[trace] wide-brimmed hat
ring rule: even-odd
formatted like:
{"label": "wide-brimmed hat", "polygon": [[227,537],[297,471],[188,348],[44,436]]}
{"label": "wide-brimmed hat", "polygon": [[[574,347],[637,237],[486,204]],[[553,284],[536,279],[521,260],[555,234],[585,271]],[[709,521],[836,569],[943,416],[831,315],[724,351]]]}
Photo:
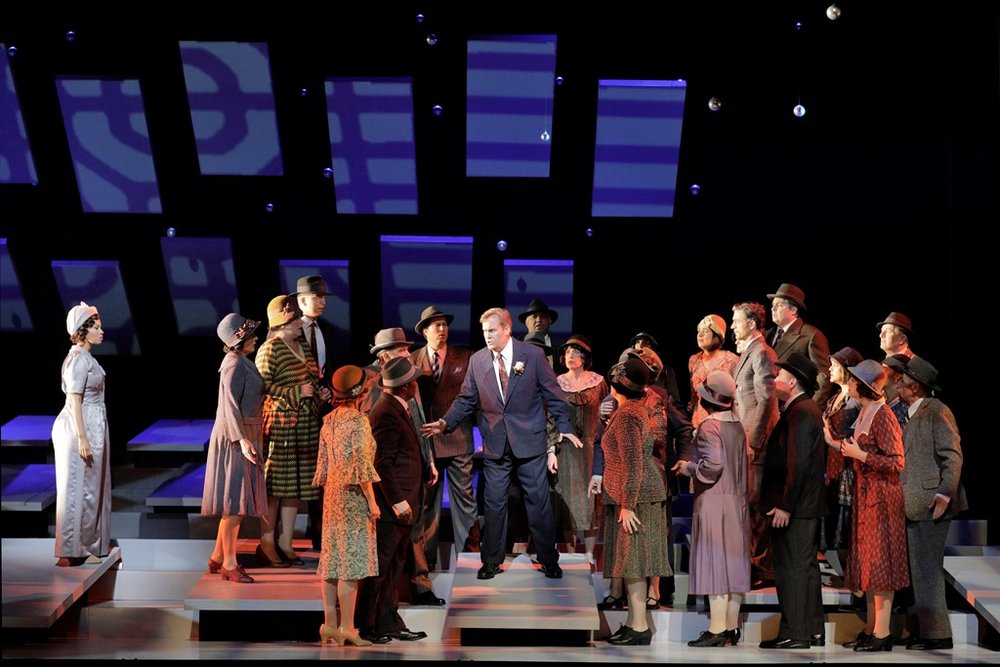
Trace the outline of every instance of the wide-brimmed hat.
{"label": "wide-brimmed hat", "polygon": [[715,314],[706,315],[706,316],[698,322],[697,328],[706,327],[715,333],[724,341],[727,328],[725,321],[721,316]]}
{"label": "wide-brimmed hat", "polygon": [[67,333],[71,336],[75,334],[90,317],[98,315],[98,309],[82,301],[79,304],[69,309],[67,316],[66,323]]}
{"label": "wide-brimmed hat", "polygon": [[804,298],[804,292],[795,285],[783,282],[775,293],[767,294],[767,298],[772,300],[777,297],[783,298],[792,302],[801,310],[807,311]]}
{"label": "wide-brimmed hat", "polygon": [[618,363],[622,363],[631,358],[642,360],[642,356],[641,351],[633,347],[628,347],[619,355]]}
{"label": "wide-brimmed hat", "polygon": [[558,313],[550,308],[548,306],[545,301],[538,299],[532,299],[529,303],[527,310],[524,311],[518,315],[518,318],[523,324],[529,315],[536,313],[546,313],[550,318],[551,323],[557,322],[558,317]]}
{"label": "wide-brimmed hat", "polygon": [[316,275],[309,275],[298,278],[296,289],[290,296],[294,296],[311,293],[325,296],[333,294],[328,289],[322,276]]}
{"label": "wide-brimmed hat", "polygon": [[864,359],[860,352],[853,348],[848,346],[841,349],[831,355],[831,358],[836,360],[842,367],[846,369],[852,366],[855,366],[861,363]]}
{"label": "wide-brimmed hat", "polygon": [[533,345],[542,349],[545,355],[548,356],[552,355],[553,351],[552,347],[545,343],[545,335],[538,332],[532,332],[525,335],[523,339],[523,342]]}
{"label": "wide-brimmed hat", "polygon": [[433,319],[444,318],[447,324],[451,324],[455,317],[451,314],[445,313],[439,309],[436,305],[430,305],[421,312],[420,320],[415,324],[415,330],[419,335],[423,335],[423,330],[430,324]]}
{"label": "wide-brimmed hat", "polygon": [[941,391],[941,389],[937,384],[938,371],[934,366],[919,356],[915,356],[907,358],[903,355],[893,355],[886,359],[883,363],[896,371],[907,375],[923,385],[934,391]]}
{"label": "wide-brimmed hat", "polygon": [[403,329],[399,327],[382,329],[376,334],[373,345],[370,349],[371,354],[376,354],[382,350],[403,345],[410,346],[413,342],[407,340]]}
{"label": "wide-brimmed hat", "polygon": [[641,340],[645,340],[648,344],[655,348],[658,348],[658,343],[656,339],[650,334],[641,330],[640,332],[633,336],[630,341],[630,346],[635,348],[635,343]]}
{"label": "wide-brimmed hat", "polygon": [[856,365],[847,368],[847,371],[855,378],[878,396],[882,396],[884,386],[887,380],[887,372],[880,362],[871,359],[867,359]]}
{"label": "wide-brimmed hat", "polygon": [[389,360],[381,370],[381,377],[379,381],[379,386],[386,388],[398,388],[414,380],[423,374],[422,370],[418,367],[414,366],[406,357],[395,357]]}
{"label": "wide-brimmed hat", "polygon": [[777,361],[777,366],[786,370],[796,377],[799,381],[806,393],[811,393],[815,392],[818,386],[817,381],[817,367],[808,357],[798,352],[790,354],[786,361]]}
{"label": "wide-brimmed hat", "polygon": [[732,376],[727,372],[720,370],[716,370],[709,373],[704,382],[696,386],[697,393],[706,401],[723,409],[728,409],[732,407],[736,390],[736,385]]}
{"label": "wide-brimmed hat", "polygon": [[643,392],[649,383],[650,376],[649,369],[645,362],[638,358],[630,358],[625,361],[619,363],[613,366],[609,371],[608,378],[610,383],[620,385],[632,391],[639,392]]}
{"label": "wide-brimmed hat", "polygon": [[337,369],[334,373],[331,381],[334,397],[338,399],[348,399],[355,398],[361,394],[365,386],[365,373],[361,368],[351,365],[346,365]]}
{"label": "wide-brimmed hat", "polygon": [[269,327],[274,327],[286,324],[289,322],[302,316],[302,312],[298,308],[294,295],[280,295],[272,299],[269,303],[267,309],[268,323]]}
{"label": "wide-brimmed hat", "polygon": [[217,334],[226,347],[234,348],[244,341],[252,336],[260,325],[260,321],[256,321],[248,319],[237,313],[233,312],[228,314],[222,319],[217,327]]}
{"label": "wide-brimmed hat", "polygon": [[904,330],[908,335],[912,329],[911,321],[909,317],[899,312],[891,312],[884,320],[877,323],[877,330],[881,331],[883,325],[888,324],[894,325]]}

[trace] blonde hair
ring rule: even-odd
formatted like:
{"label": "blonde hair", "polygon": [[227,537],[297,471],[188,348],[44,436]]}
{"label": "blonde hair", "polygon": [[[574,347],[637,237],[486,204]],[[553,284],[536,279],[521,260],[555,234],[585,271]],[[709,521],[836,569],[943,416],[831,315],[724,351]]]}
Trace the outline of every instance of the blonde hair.
{"label": "blonde hair", "polygon": [[480,323],[485,323],[490,317],[497,317],[504,326],[513,329],[512,318],[510,312],[504,308],[494,307],[485,311],[480,318]]}

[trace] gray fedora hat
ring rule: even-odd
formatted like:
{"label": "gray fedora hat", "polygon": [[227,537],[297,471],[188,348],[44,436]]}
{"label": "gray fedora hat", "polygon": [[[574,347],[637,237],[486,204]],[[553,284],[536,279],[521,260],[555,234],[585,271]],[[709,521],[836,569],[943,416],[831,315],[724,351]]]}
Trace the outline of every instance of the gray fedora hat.
{"label": "gray fedora hat", "polygon": [[921,384],[934,391],[941,391],[941,387],[937,385],[938,371],[934,366],[919,356],[913,356],[904,362],[897,358],[903,355],[894,355],[895,358],[888,358],[885,363],[891,368],[909,376]]}
{"label": "gray fedora hat", "polygon": [[379,381],[379,386],[387,388],[398,388],[414,380],[423,374],[422,370],[414,365],[406,357],[396,357],[389,360],[381,370],[381,377]]}
{"label": "gray fedora hat", "polygon": [[399,327],[382,329],[376,334],[373,345],[370,349],[370,353],[373,355],[382,350],[403,345],[411,346],[413,342],[407,340],[403,329]]}
{"label": "gray fedora hat", "polygon": [[775,293],[767,294],[767,298],[772,300],[777,297],[783,298],[792,302],[805,312],[807,308],[804,301],[804,292],[798,287],[789,283],[782,283]]}
{"label": "gray fedora hat", "polygon": [[316,275],[309,275],[298,278],[296,287],[296,291],[290,294],[293,296],[312,293],[325,296],[333,294],[328,289],[322,276]]}

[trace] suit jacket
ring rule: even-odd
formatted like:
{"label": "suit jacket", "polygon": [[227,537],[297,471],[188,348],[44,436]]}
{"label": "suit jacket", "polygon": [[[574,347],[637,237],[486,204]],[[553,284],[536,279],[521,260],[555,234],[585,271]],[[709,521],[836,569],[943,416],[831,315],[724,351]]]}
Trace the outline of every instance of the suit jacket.
{"label": "suit jacket", "polygon": [[[797,352],[809,358],[816,366],[818,371],[817,376],[818,388],[813,395],[814,400],[820,405],[825,405],[831,391],[831,386],[829,378],[830,358],[829,346],[825,335],[817,328],[804,322],[801,318],[797,318],[773,348],[778,361],[787,361],[791,354]],[[766,332],[766,338],[768,342],[773,342],[778,327],[774,326]]]}
{"label": "suit jacket", "polygon": [[[334,348],[333,350],[335,332],[333,326],[321,318],[317,318],[315,322],[318,328],[317,336],[322,336],[326,355],[325,364],[320,368],[322,375],[320,382],[321,386],[332,387],[332,375],[337,367],[334,361]],[[303,329],[303,337],[309,342],[309,337]]]}
{"label": "suit jacket", "polygon": [[[421,511],[425,464],[421,455],[419,437],[411,419],[400,402],[393,395],[383,394],[368,416],[376,444],[375,467],[381,479],[374,487],[376,498],[381,514],[380,520],[406,524],[412,524]],[[404,500],[408,501],[412,512],[407,520],[398,519],[391,506]]]}
{"label": "suit jacket", "polygon": [[766,512],[775,506],[792,514],[792,518],[814,518],[826,515],[825,488],[825,441],[823,431],[822,413],[815,401],[805,394],[800,394],[788,406],[780,416],[767,445],[761,495],[761,511]]}
{"label": "suit jacket", "polygon": [[[431,374],[431,364],[428,347],[424,346],[411,355],[411,362],[426,373],[418,379],[426,419],[429,423],[443,417],[461,390],[473,352],[465,347],[448,345],[445,359],[437,380]],[[443,433],[432,437],[433,453],[436,458],[451,457],[473,453],[474,445],[472,428],[473,422],[471,417],[464,420],[450,433]]]}
{"label": "suit jacket", "polygon": [[751,453],[750,463],[764,463],[763,456],[771,432],[778,420],[778,410],[774,387],[776,355],[761,335],[751,341],[744,350],[734,372],[734,377],[737,387],[734,405],[734,411],[747,432],[747,443]]}
{"label": "suit jacket", "polygon": [[[541,349],[513,338],[512,365],[509,374],[506,403],[501,396],[494,369],[493,353],[487,346],[473,354],[460,393],[443,418],[447,425],[446,430],[452,430],[479,409],[478,420],[485,458],[496,459],[502,457],[508,441],[514,457],[527,458],[544,454],[547,447],[546,428],[546,407],[555,420],[560,434],[573,432],[563,392],[559,387],[553,370]],[[520,361],[525,365],[520,373],[513,369]]]}
{"label": "suit jacket", "polygon": [[906,518],[911,521],[931,521],[931,513],[928,507],[934,495],[940,493],[951,499],[944,516],[948,518],[969,507],[964,488],[960,482],[963,457],[958,428],[953,414],[949,408],[937,398],[925,397],[903,430],[903,443],[905,464],[900,476],[904,494]]}

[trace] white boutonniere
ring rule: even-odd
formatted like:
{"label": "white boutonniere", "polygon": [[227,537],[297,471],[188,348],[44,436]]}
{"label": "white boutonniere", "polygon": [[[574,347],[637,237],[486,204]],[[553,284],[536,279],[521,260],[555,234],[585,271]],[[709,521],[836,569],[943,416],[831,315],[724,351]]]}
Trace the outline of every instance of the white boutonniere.
{"label": "white boutonniere", "polygon": [[516,362],[513,366],[513,372],[517,375],[522,375],[525,369],[525,364],[523,360],[521,360]]}

